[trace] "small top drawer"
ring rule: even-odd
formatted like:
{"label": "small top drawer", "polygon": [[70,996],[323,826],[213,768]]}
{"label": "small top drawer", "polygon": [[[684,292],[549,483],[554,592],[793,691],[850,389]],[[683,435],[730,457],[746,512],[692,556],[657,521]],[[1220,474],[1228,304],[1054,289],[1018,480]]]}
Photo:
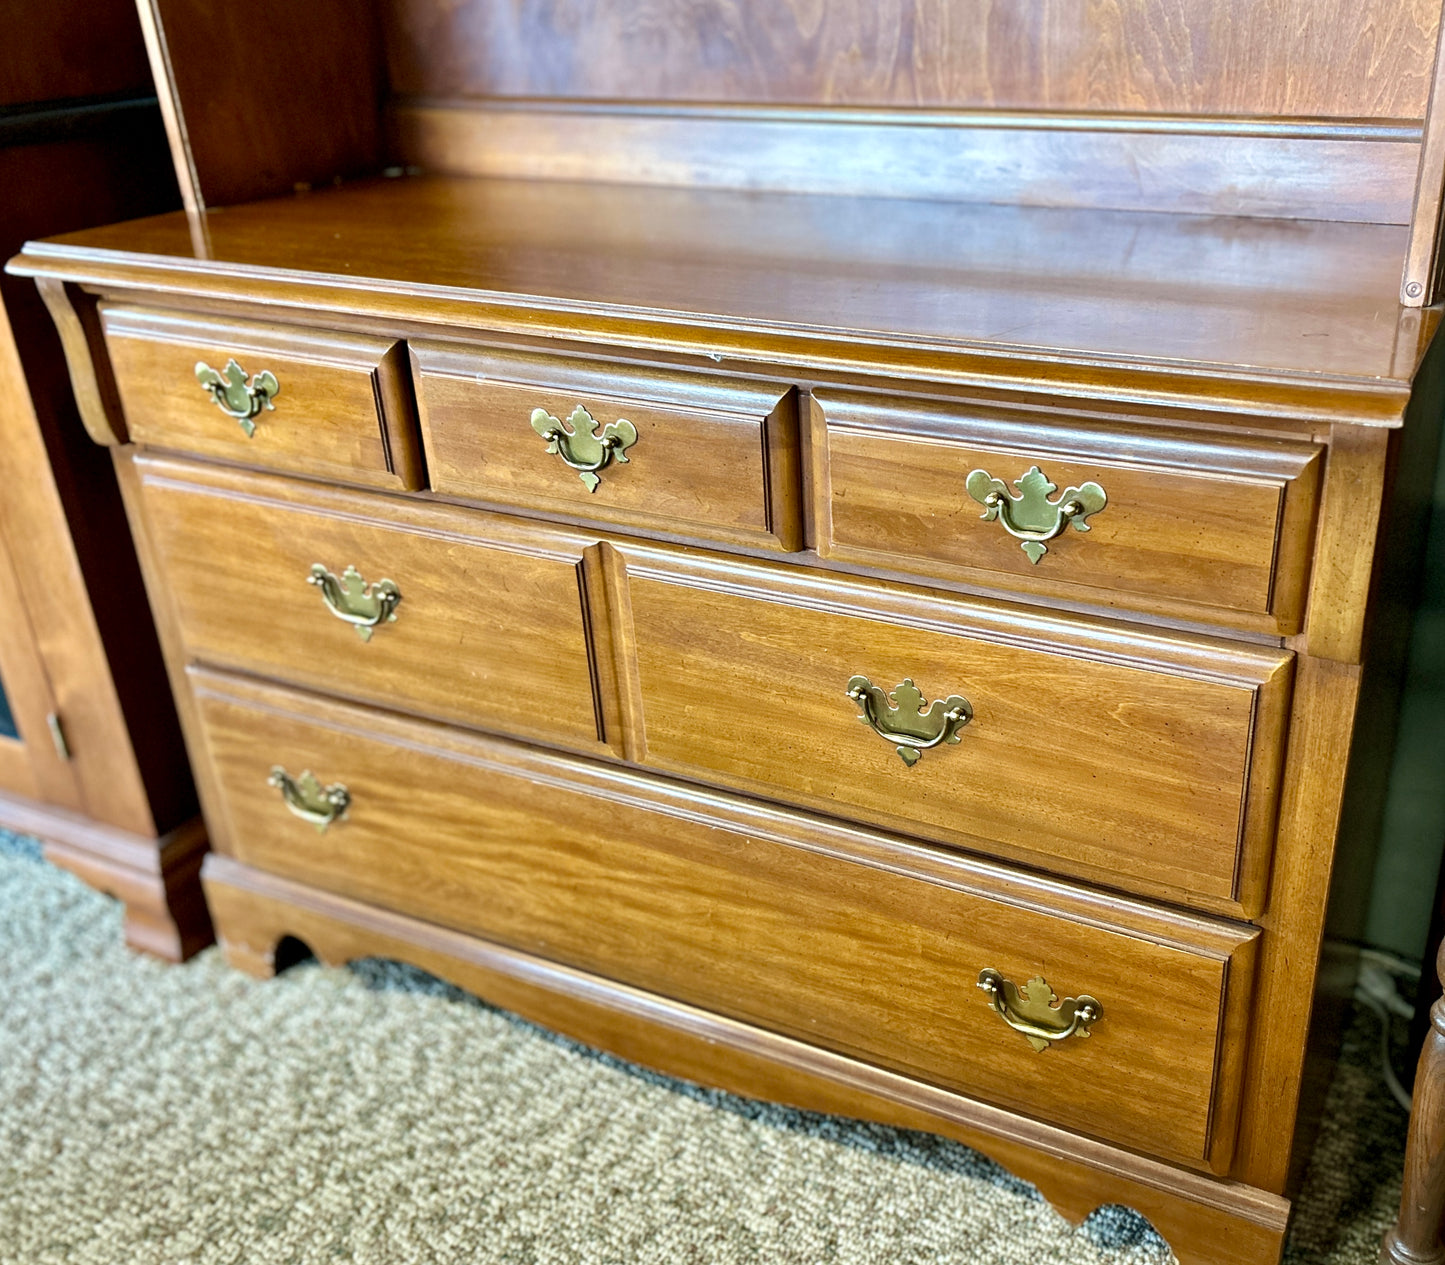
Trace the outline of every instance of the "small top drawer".
{"label": "small top drawer", "polygon": [[947,579],[954,579],[1204,619],[1281,634],[1297,632],[1301,624],[1321,463],[1319,446],[1307,442],[981,417],[967,409],[824,391],[814,397],[813,440],[826,451],[813,488],[819,553],[827,557]]}
{"label": "small top drawer", "polygon": [[135,442],[392,490],[415,490],[425,486],[402,342],[392,339],[105,305],[101,312],[107,346],[129,433]]}
{"label": "small top drawer", "polygon": [[779,550],[801,547],[801,503],[795,394],[791,386],[708,375],[655,370],[571,357],[539,355],[466,345],[411,342],[424,443],[433,488],[444,494],[589,520]]}

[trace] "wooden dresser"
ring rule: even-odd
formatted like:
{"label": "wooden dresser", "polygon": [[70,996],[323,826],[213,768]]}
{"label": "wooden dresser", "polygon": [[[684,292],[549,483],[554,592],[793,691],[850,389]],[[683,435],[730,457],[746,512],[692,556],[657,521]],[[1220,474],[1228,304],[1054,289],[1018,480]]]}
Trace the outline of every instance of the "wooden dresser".
{"label": "wooden dresser", "polygon": [[[9,270],[36,278],[64,340],[86,428],[115,455],[215,843],[203,877],[231,961],[266,974],[297,938],[330,962],[377,954],[417,963],[535,1020],[648,1065],[738,1092],[935,1131],[988,1152],[1073,1217],[1115,1201],[1143,1211],[1187,1262],[1273,1262],[1280,1251],[1345,777],[1366,670],[1366,617],[1405,599],[1421,488],[1432,473],[1442,400],[1434,295],[1445,116],[1429,116],[1439,2],[1035,4],[1003,17],[990,4],[559,4],[141,0],[188,211],[27,245]],[[1390,713],[1385,689],[1360,712],[1368,748]],[[1375,671],[1388,678],[1397,619],[1383,618]]]}

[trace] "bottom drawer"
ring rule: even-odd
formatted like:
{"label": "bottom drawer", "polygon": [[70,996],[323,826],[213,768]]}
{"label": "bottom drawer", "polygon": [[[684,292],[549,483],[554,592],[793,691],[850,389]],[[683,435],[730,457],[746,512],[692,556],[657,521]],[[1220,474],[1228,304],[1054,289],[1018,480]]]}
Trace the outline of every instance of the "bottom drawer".
{"label": "bottom drawer", "polygon": [[[923,1080],[1171,1158],[1224,1171],[1232,1150],[1256,929],[1107,896],[786,810],[195,668],[192,678],[222,812],[217,846],[250,865],[452,927],[795,1037]],[[1060,999],[1091,995],[1102,1016],[1061,1041],[1043,1035],[1066,1026],[1062,1010],[1035,1011],[1040,984],[1018,999],[999,989],[1003,1014],[977,983],[987,969],[1018,985],[1043,976]]]}

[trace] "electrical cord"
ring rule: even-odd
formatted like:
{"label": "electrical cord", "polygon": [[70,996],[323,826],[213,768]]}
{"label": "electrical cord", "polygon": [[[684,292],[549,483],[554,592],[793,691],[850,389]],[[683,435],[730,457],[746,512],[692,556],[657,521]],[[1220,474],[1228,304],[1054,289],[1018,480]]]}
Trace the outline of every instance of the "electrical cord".
{"label": "electrical cord", "polygon": [[1419,981],[1420,967],[1405,960],[1379,950],[1365,949],[1360,952],[1360,974],[1354,993],[1355,1001],[1370,1009],[1380,1021],[1380,1061],[1383,1078],[1387,1088],[1399,1105],[1408,1113],[1411,1108],[1411,1096],[1395,1075],[1390,1052],[1391,1017],[1396,1016],[1406,1019],[1413,1019],[1414,1007],[1400,995],[1395,982],[1396,978]]}

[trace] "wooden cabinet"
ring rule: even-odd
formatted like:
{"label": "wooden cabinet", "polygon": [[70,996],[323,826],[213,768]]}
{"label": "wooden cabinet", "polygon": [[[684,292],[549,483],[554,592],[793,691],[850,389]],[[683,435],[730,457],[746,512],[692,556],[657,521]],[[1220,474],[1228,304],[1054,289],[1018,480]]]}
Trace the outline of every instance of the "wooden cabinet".
{"label": "wooden cabinet", "polygon": [[[212,932],[198,878],[206,839],[165,674],[109,455],[85,441],[58,339],[33,284],[8,276],[0,284],[0,639],[0,827],[41,837],[47,857],[124,902],[127,943],[164,957],[182,959],[210,942]],[[59,0],[9,23],[0,84],[5,126],[0,141],[0,242],[10,254],[30,238],[167,210],[179,204],[137,18],[127,0]]]}
{"label": "wooden cabinet", "polygon": [[[962,3],[914,24],[831,0],[806,24],[787,7],[745,3],[719,28],[690,0],[649,8],[646,40],[605,6],[562,29],[538,5],[249,1],[220,9],[149,0],[144,7],[187,211],[30,243],[9,269],[38,282],[62,333],[88,433],[113,449],[215,845],[204,878],[229,959],[264,975],[288,935],[332,962],[375,953],[414,961],[552,1027],[675,1074],[766,1098],[939,1132],[991,1153],[1074,1217],[1118,1201],[1149,1216],[1187,1265],[1270,1265],[1287,1222],[1324,923],[1338,850],[1367,846],[1368,822],[1338,840],[1357,707],[1375,716],[1395,619],[1366,634],[1372,589],[1391,601],[1409,575],[1423,473],[1434,467],[1445,369],[1434,302],[1444,117],[1427,109],[1438,46],[1438,7],[1377,0],[1323,17],[1283,3],[1098,6],[1001,31],[989,6]],[[306,59],[220,63],[208,52],[264,27]]]}

